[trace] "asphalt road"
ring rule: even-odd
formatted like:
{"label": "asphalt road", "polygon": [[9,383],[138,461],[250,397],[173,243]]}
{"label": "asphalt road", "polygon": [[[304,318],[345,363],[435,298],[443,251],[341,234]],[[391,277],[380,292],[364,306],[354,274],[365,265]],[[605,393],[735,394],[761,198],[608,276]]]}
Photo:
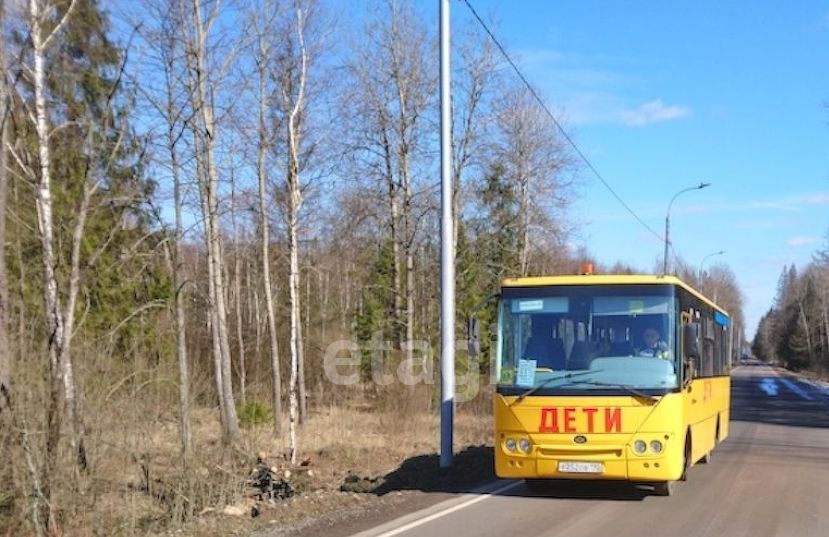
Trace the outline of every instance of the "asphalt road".
{"label": "asphalt road", "polygon": [[750,364],[734,369],[732,387],[732,417],[730,437],[715,450],[711,464],[694,466],[673,497],[656,497],[644,488],[622,483],[567,483],[554,485],[542,494],[531,493],[521,482],[499,481],[486,490],[465,494],[357,534],[361,537],[506,536],[614,536],[768,536],[829,537],[829,390],[759,364]]}

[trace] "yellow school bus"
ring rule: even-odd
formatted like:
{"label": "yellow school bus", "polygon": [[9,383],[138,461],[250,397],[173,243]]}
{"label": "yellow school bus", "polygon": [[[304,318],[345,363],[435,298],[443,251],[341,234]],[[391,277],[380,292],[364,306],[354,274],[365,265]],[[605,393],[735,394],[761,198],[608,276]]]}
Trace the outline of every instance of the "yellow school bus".
{"label": "yellow school bus", "polygon": [[498,312],[497,357],[493,373],[497,384],[494,401],[496,474],[501,478],[524,479],[532,490],[548,479],[586,480],[624,480],[651,485],[657,495],[672,495],[677,481],[685,479],[687,468],[699,462],[708,462],[714,447],[728,435],[730,400],[730,318],[724,310],[676,277],[648,275],[578,275],[512,279],[503,281]]}

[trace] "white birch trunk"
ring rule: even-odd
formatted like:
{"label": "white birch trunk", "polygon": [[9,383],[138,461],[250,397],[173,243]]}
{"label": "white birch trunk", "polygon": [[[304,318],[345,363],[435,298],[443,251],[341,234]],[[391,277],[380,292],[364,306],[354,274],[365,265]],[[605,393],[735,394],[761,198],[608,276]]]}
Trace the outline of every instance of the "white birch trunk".
{"label": "white birch trunk", "polygon": [[272,373],[272,401],[274,416],[274,429],[277,434],[281,433],[282,413],[281,374],[280,370],[276,320],[274,306],[274,300],[270,275],[269,250],[269,227],[267,221],[265,191],[264,164],[260,173],[260,214],[262,233],[262,259],[263,281],[268,331],[270,357]]}
{"label": "white birch trunk", "polygon": [[[262,323],[262,319],[260,305],[260,300],[258,282],[249,281],[249,287],[251,296],[249,306],[250,310],[249,313],[252,320],[248,322],[253,322],[255,327],[255,355],[258,359],[261,355]],[[257,377],[256,373],[252,372],[255,379]]]}
{"label": "white birch trunk", "polygon": [[207,65],[206,58],[207,28],[202,21],[200,1],[193,0],[194,27],[197,42],[192,52],[196,66],[196,89],[203,131],[204,183],[204,204],[207,211],[205,231],[208,245],[208,261],[212,270],[214,317],[214,329],[219,347],[218,365],[220,372],[221,389],[219,393],[223,406],[225,436],[230,440],[234,440],[240,433],[233,394],[231,371],[231,359],[228,335],[226,295],[224,279],[224,263],[221,244],[218,209],[218,173],[215,163],[214,150],[216,131],[212,102],[207,90]]}
{"label": "white birch trunk", "polygon": [[240,250],[242,242],[239,237],[236,221],[235,176],[232,180],[231,211],[232,228],[234,239],[236,243],[234,249],[234,293],[235,301],[234,305],[237,343],[239,358],[239,389],[240,400],[242,405],[246,405],[246,352],[243,334],[242,302],[241,285],[241,261]]}
{"label": "white birch trunk", "polygon": [[[36,188],[36,204],[42,252],[43,276],[43,288],[47,328],[49,332],[48,351],[50,370],[49,400],[47,404],[47,417],[48,425],[44,465],[42,470],[41,483],[45,506],[40,506],[49,532],[57,532],[57,524],[51,503],[52,481],[56,469],[62,416],[60,397],[60,385],[62,380],[65,402],[72,410],[75,396],[74,378],[71,363],[64,359],[63,348],[66,341],[66,336],[55,265],[53,222],[53,204],[51,186],[49,131],[46,103],[45,54],[52,37],[61,30],[74,8],[74,0],[61,21],[45,38],[42,34],[42,17],[45,11],[37,0],[30,0],[29,9],[33,64],[33,78],[35,98],[35,123],[37,138],[39,164]],[[70,438],[73,453],[77,453],[77,435],[73,434]]]}
{"label": "white birch trunk", "polygon": [[[307,291],[306,293],[306,302],[304,303],[305,313],[305,324],[301,322],[301,316],[302,308],[298,307],[298,387],[299,409],[299,423],[304,424],[307,418],[307,402],[305,380],[305,340],[306,336],[304,331],[309,329],[308,316],[310,300],[309,302]],[[307,290],[310,279],[306,274],[306,291]],[[301,299],[298,304],[302,304]]]}
{"label": "white birch trunk", "polygon": [[197,158],[195,159],[196,167],[196,174],[199,187],[202,216],[202,222],[205,234],[205,245],[207,252],[208,290],[208,313],[207,318],[211,335],[214,371],[214,380],[216,387],[216,392],[219,404],[220,418],[223,427],[226,431],[226,422],[225,399],[222,394],[224,385],[222,381],[223,371],[221,364],[221,352],[220,336],[217,328],[216,307],[215,298],[216,294],[214,272],[214,265],[211,261],[212,254],[208,237],[208,222],[210,210],[208,204],[206,190],[206,182],[204,178],[204,168],[201,155],[201,145],[198,140],[200,134],[194,124],[194,134]]}
{"label": "white birch trunk", "polygon": [[298,454],[297,431],[299,416],[299,382],[301,353],[299,337],[299,325],[301,314],[299,299],[299,288],[300,282],[298,244],[298,214],[302,203],[299,172],[299,113],[303,110],[307,69],[307,52],[305,44],[305,23],[302,8],[296,4],[297,37],[299,46],[300,71],[296,94],[294,98],[286,87],[282,89],[286,104],[290,107],[287,122],[288,168],[287,172],[288,190],[288,212],[290,271],[289,277],[290,311],[291,371],[289,393],[290,439],[290,462],[296,464]]}
{"label": "white birch trunk", "polygon": [[296,464],[298,447],[297,442],[297,429],[299,417],[298,388],[299,362],[299,329],[298,324],[299,320],[298,287],[299,282],[298,249],[296,218],[298,202],[298,190],[295,186],[296,177],[289,177],[289,242],[290,264],[289,286],[290,306],[290,340],[291,364],[289,386],[289,424],[290,460],[291,464]]}
{"label": "white birch trunk", "polygon": [[272,375],[272,390],[273,424],[275,433],[280,435],[282,427],[282,394],[276,321],[273,294],[270,273],[270,259],[269,246],[270,242],[268,212],[267,185],[268,181],[265,160],[266,153],[269,146],[266,125],[266,116],[268,99],[267,94],[267,59],[269,55],[269,48],[266,43],[266,36],[259,35],[259,123],[258,127],[259,133],[257,167],[260,239],[261,249],[261,265],[263,280],[268,331],[269,351]]}

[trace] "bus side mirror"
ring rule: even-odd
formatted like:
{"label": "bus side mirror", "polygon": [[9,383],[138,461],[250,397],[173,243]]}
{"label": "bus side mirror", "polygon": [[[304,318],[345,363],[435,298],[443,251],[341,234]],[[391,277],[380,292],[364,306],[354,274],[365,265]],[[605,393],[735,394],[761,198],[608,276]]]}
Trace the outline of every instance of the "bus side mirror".
{"label": "bus side mirror", "polygon": [[690,385],[692,380],[693,380],[695,368],[695,359],[692,357],[684,359],[682,368],[683,380],[683,387],[686,387]]}
{"label": "bus side mirror", "polygon": [[469,317],[467,329],[468,334],[468,353],[470,357],[474,357],[480,354],[480,329],[478,321],[475,317]]}
{"label": "bus side mirror", "polygon": [[683,359],[682,363],[683,387],[691,384],[695,371],[695,362],[701,355],[699,332],[700,323],[688,323],[683,326]]}
{"label": "bus side mirror", "polygon": [[683,354],[686,359],[688,358],[697,359],[701,354],[699,334],[699,323],[688,323],[683,326]]}

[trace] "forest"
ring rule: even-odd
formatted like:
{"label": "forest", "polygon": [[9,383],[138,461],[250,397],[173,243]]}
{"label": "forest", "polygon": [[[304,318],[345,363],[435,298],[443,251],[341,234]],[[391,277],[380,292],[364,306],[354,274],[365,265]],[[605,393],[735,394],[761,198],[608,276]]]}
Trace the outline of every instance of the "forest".
{"label": "forest", "polygon": [[[437,34],[416,2],[385,0],[366,3],[353,21],[327,3],[310,0],[252,0],[245,2],[158,0],[107,3],[96,0],[0,1],[0,118],[0,454],[0,534],[69,535],[136,535],[169,528],[242,497],[248,472],[259,451],[285,469],[351,457],[354,465],[393,464],[391,458],[432,451],[440,387],[434,373],[439,341],[439,160]],[[574,247],[580,229],[570,210],[587,175],[562,134],[479,27],[456,27],[453,45],[453,167],[458,334],[464,334],[466,316],[508,276],[575,273],[582,262],[593,261],[604,272],[642,272],[620,264],[601,266],[587,247]],[[824,258],[802,274],[786,269],[775,308],[765,316],[754,351],[794,367],[829,367]],[[488,365],[459,354],[457,374],[481,379],[459,404],[459,424],[476,432],[458,442],[488,442]],[[741,296],[735,275],[726,265],[714,264],[702,275],[678,258],[675,272],[732,312],[738,335],[744,333]],[[384,415],[410,415],[425,439],[387,455],[375,444],[336,451],[325,434],[358,441],[347,428],[379,423],[387,433],[414,434]],[[345,386],[328,381],[323,360],[334,344],[355,341],[359,349],[358,382]],[[377,381],[377,360],[388,372],[405,367],[422,381],[405,387]],[[487,327],[494,312],[486,309],[478,315]]]}
{"label": "forest", "polygon": [[751,346],[752,354],[763,361],[777,364],[796,371],[807,371],[825,376],[829,371],[829,318],[826,313],[829,302],[829,251],[824,248],[814,253],[812,262],[799,271],[795,265],[785,266],[781,273],[773,305],[761,318]]}

